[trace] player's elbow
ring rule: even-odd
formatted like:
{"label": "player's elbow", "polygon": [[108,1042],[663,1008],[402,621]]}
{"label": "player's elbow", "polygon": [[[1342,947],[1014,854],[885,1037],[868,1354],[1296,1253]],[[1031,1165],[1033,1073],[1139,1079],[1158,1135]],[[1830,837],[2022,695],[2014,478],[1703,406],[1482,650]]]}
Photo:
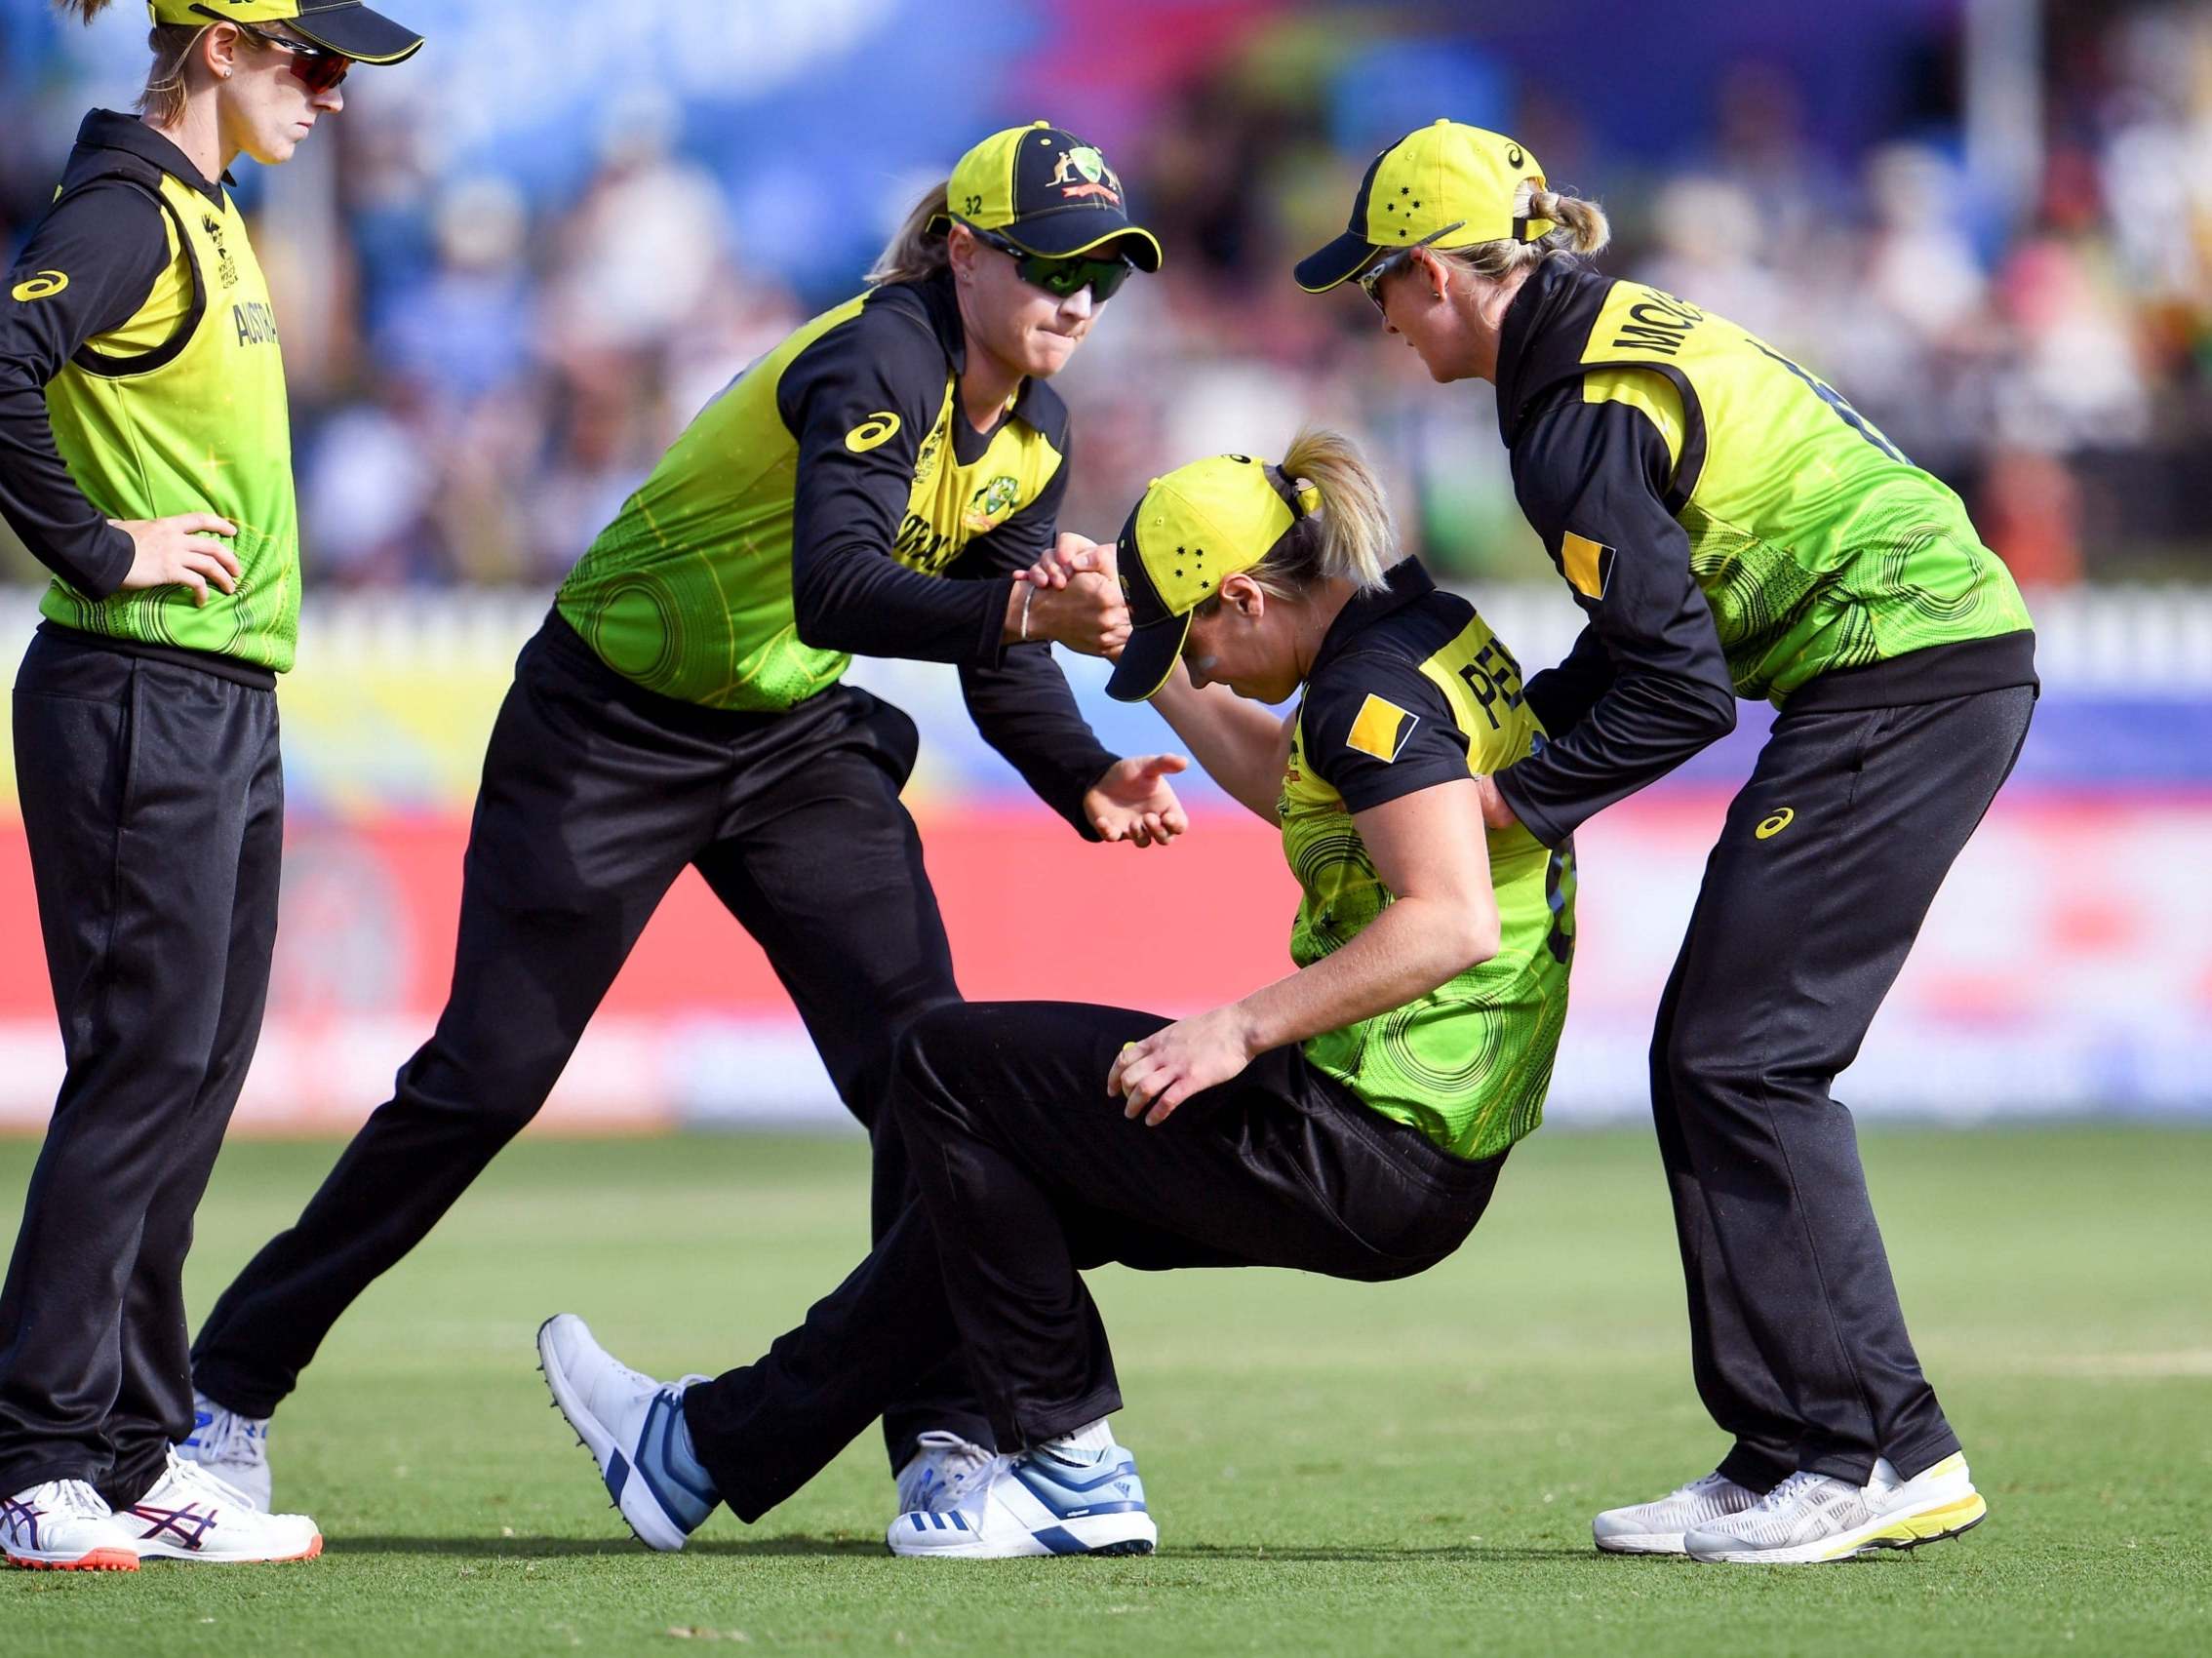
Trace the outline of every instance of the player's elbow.
{"label": "player's elbow", "polygon": [[1502,942],[1502,926],[1493,896],[1487,890],[1439,907],[1434,939],[1440,983],[1483,964],[1498,955]]}

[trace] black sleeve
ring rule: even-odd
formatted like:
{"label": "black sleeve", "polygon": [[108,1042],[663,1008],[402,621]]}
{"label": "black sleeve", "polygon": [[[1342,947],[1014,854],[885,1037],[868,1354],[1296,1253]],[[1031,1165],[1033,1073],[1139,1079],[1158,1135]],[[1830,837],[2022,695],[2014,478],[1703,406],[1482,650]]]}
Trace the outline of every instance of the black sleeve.
{"label": "black sleeve", "polygon": [[1392,653],[1360,651],[1328,663],[1308,687],[1301,714],[1305,765],[1340,793],[1350,810],[1356,813],[1426,788],[1471,776],[1466,734],[1459,730],[1444,694],[1413,664]]}
{"label": "black sleeve", "polygon": [[135,557],[132,540],[86,498],[57,451],[45,401],[45,387],[87,341],[125,323],[144,302],[171,257],[161,208],[140,188],[120,180],[95,182],[65,197],[35,228],[0,293],[0,513],[30,552],[77,591],[97,600],[117,591]]}
{"label": "black sleeve", "polygon": [[[1516,487],[1523,511],[1567,577],[1609,662],[1611,676],[1582,718],[1539,752],[1497,774],[1499,792],[1539,841],[1556,847],[1596,811],[1639,790],[1734,728],[1736,700],[1710,608],[1690,572],[1687,535],[1664,503],[1674,467],[1664,438],[1646,415],[1623,403],[1585,403],[1576,381],[1532,418],[1511,452]],[[1588,654],[1576,680],[1590,683]]]}
{"label": "black sleeve", "polygon": [[1563,661],[1529,678],[1524,689],[1524,698],[1544,728],[1548,740],[1566,735],[1588,713],[1615,679],[1613,661],[1595,624],[1586,624]]}
{"label": "black sleeve", "polygon": [[872,299],[858,316],[823,334],[788,366],[777,386],[778,409],[798,441],[792,553],[793,601],[798,637],[812,648],[893,658],[993,663],[999,660],[1010,580],[948,581],[900,566],[891,555],[910,498],[919,445],[940,413],[948,374],[944,351],[923,316],[893,299]]}
{"label": "black sleeve", "polygon": [[[1084,810],[1084,797],[1118,758],[1100,744],[1082,714],[1047,643],[1007,646],[998,664],[963,663],[959,674],[967,706],[983,738],[1015,769],[1041,800],[1069,822],[1087,840],[1099,839]],[[948,571],[948,575],[989,577],[1029,568],[1051,546],[1071,468],[1063,442],[1063,460],[1042,493],[996,529],[969,545]]]}

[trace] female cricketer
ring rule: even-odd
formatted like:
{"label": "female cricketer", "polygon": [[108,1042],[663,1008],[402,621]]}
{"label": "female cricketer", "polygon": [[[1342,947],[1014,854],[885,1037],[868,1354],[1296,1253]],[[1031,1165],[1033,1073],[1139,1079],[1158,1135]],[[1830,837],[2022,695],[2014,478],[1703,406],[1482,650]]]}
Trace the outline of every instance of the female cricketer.
{"label": "female cricketer", "polygon": [[[675,1550],[720,1501],[750,1521],[797,1490],[894,1399],[917,1360],[965,1351],[1002,1453],[951,1463],[949,1483],[889,1527],[894,1554],[974,1558],[1150,1552],[1158,1537],[1134,1460],[1104,1423],[1122,1401],[1103,1327],[1079,1271],[1111,1260],[1141,1268],[1270,1265],[1375,1282],[1420,1273],[1456,1250],[1483,1212],[1510,1148],[1538,1125],[1564,1012],[1573,923],[1572,859],[1516,825],[1485,831],[1476,777],[1528,763],[1544,739],[1510,654],[1466,602],[1439,591],[1416,560],[1395,562],[1381,490],[1348,442],[1309,430],[1278,466],[1244,454],[1209,457],[1155,481],[1126,523],[1111,561],[1127,586],[1133,627],[1108,689],[1125,701],[1150,697],[1227,792],[1277,828],[1303,895],[1290,939],[1297,971],[1232,1004],[1181,1021],[1108,1007],[1039,1002],[942,1007],[915,1021],[900,1049],[895,1110],[912,1147],[922,1194],[856,1271],[757,1363],[691,1386],[662,1386],[613,1362],[573,1314],[542,1326],[539,1356],[556,1401],[593,1452],[626,1520],[649,1546]],[[1300,697],[1287,722],[1261,706]]]}
{"label": "female cricketer", "polygon": [[[1127,611],[1108,578],[1045,592],[1015,577],[1050,549],[1069,471],[1068,412],[1045,382],[1069,360],[1129,272],[1159,267],[1159,244],[1126,213],[1119,178],[1081,138],[1040,123],[989,137],[912,214],[859,296],[806,324],[741,375],[695,418],[569,575],[543,627],[524,650],[489,746],[468,848],[453,988],[439,1024],[292,1228],[263,1247],[209,1314],[192,1354],[202,1420],[192,1450],[267,1503],[266,1422],[343,1310],[420,1240],[542,1103],[649,917],[689,863],[763,948],[798,1007],[846,1106],[875,1133],[874,1222],[889,1225],[908,1190],[907,1161],[883,1110],[898,1030],[921,1010],[958,998],[946,938],[901,790],[917,753],[917,728],[902,712],[841,681],[851,652],[958,663],[969,713],[1039,795],[1089,838],[1153,845],[1185,827],[1166,776],[1177,757],[1115,759],[1082,720],[1047,641],[1095,653],[1120,644]],[[933,1349],[885,1407],[894,1472],[926,1481],[947,1443],[989,1437],[957,1357]]]}
{"label": "female cricketer", "polygon": [[[0,301],[0,512],[55,575],[14,691],[18,784],[66,1068],[0,1299],[0,1543],[11,1565],[135,1570],[141,1558],[237,1561],[313,1557],[322,1537],[304,1516],[256,1514],[217,1479],[171,1450],[194,1424],[181,1278],[197,1207],[258,1036],[274,942],[283,824],[275,677],[293,665],[301,582],[285,381],[271,299],[224,171],[239,154],[275,166],[344,103],[340,87],[352,62],[397,63],[421,38],[365,7],[282,0],[153,1],[152,66],[137,117],[96,109],[85,119],[54,202],[30,235]],[[91,20],[106,0],[78,0],[65,8]]]}
{"label": "female cricketer", "polygon": [[1518,498],[1589,621],[1568,658],[1525,688],[1553,739],[1540,755],[1485,785],[1485,818],[1552,844],[1733,729],[1735,697],[1767,697],[1781,710],[1750,780],[1732,804],[1660,1007],[1649,1069],[1687,1287],[1695,1381],[1710,1413],[1735,1441],[1716,1472],[1655,1501],[1597,1517],[1599,1548],[1731,1561],[1821,1561],[1957,1535],[1987,1512],[1908,1337],[1845,1109],[1831,1097],[1910,949],[1939,885],[2015,763],[2037,691],[2031,619],[2005,568],[1981,542],[1954,492],[1913,464],[1835,389],[1757,337],[1686,300],[1582,267],[1608,234],[1598,207],[1550,190],[1534,158],[1508,137],[1442,120],[1383,151],[1362,181],[1347,233],[1297,265],[1298,284],[1316,294],[1356,279],[1438,381],[1492,380]]}

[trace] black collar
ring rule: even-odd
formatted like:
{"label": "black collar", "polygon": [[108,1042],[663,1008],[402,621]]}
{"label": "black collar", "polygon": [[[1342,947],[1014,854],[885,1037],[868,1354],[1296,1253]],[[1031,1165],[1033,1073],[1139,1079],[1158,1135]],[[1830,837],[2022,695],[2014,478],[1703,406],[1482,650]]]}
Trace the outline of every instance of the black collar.
{"label": "black collar", "polygon": [[1502,439],[1510,446],[1517,434],[1528,399],[1543,387],[1541,380],[1532,381],[1527,372],[1531,353],[1559,320],[1592,285],[1609,286],[1609,280],[1565,258],[1547,258],[1537,265],[1512,299],[1501,329],[1496,380],[1496,405]]}
{"label": "black collar", "polygon": [[1398,612],[1436,592],[1436,582],[1418,558],[1409,556],[1386,571],[1386,586],[1372,591],[1356,594],[1348,601],[1328,627],[1307,677],[1309,683],[1338,656],[1344,653],[1361,633]]}
{"label": "black collar", "polygon": [[[952,273],[948,268],[914,283],[955,379],[965,373],[967,358],[964,327]],[[977,434],[960,411],[954,425],[957,453],[963,444],[986,445],[1008,417],[1022,417],[1037,425],[1030,404],[1040,385],[1032,376],[1022,378],[1007,414],[987,433]],[[976,447],[973,454],[960,453],[965,465],[980,455],[983,449]]]}
{"label": "black collar", "polygon": [[[83,119],[76,141],[80,148],[122,150],[177,178],[220,207],[225,202],[221,184],[209,181],[174,142],[135,116],[104,109],[94,109]],[[226,172],[221,183],[232,182]]]}

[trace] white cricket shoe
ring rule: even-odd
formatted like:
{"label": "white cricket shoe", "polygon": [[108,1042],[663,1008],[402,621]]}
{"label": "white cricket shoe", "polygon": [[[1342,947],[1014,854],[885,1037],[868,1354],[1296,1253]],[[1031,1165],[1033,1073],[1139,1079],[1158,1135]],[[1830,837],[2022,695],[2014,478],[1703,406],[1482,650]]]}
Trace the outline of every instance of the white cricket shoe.
{"label": "white cricket shoe", "polygon": [[272,1478],[266,1450],[271,1419],[244,1416],[194,1391],[195,1430],[177,1446],[178,1455],[205,1468],[266,1513],[271,1507]]}
{"label": "white cricket shoe", "polygon": [[1133,1454],[1116,1443],[1099,1452],[1063,1454],[1043,1445],[1015,1455],[998,1455],[957,1483],[951,1507],[903,1513],[890,1525],[886,1540],[895,1556],[972,1559],[1000,1559],[1060,1555],[1140,1555],[1154,1552],[1158,1530],[1148,1512]]}
{"label": "white cricket shoe", "polygon": [[8,1565],[32,1569],[133,1571],[138,1569],[138,1554],[131,1534],[88,1482],[74,1480],[50,1481],[0,1499],[0,1541]]}
{"label": "white cricket shoe", "polygon": [[719,1491],[691,1449],[680,1401],[685,1387],[705,1377],[691,1376],[667,1385],[624,1366],[598,1345],[582,1319],[563,1313],[546,1321],[536,1336],[541,1368],[556,1404],[597,1463],[614,1505],[637,1539],[655,1551],[676,1552],[721,1502]]}
{"label": "white cricket shoe", "polygon": [[945,1431],[930,1431],[918,1435],[918,1450],[896,1477],[896,1491],[899,1514],[942,1512],[956,1506],[958,1490],[993,1461],[993,1453],[957,1434]]}
{"label": "white cricket shoe", "polygon": [[1656,1500],[1601,1512],[1593,1521],[1594,1544],[1600,1551],[1626,1554],[1683,1555],[1683,1536],[1689,1529],[1745,1511],[1758,1502],[1760,1493],[1739,1484],[1717,1471],[1690,1482]]}
{"label": "white cricket shoe", "polygon": [[1955,1453],[1910,1480],[1902,1480],[1886,1458],[1878,1460],[1867,1486],[1818,1474],[1795,1473],[1749,1510],[1690,1530],[1683,1541],[1687,1554],[1702,1561],[1739,1563],[1807,1563],[1838,1560],[1883,1549],[1907,1549],[1959,1535],[1985,1519],[1988,1505],[1974,1487],[1963,1455]]}
{"label": "white cricket shoe", "polygon": [[115,1516],[131,1531],[139,1557],[215,1563],[275,1562],[312,1559],[321,1554],[324,1541],[313,1520],[302,1515],[262,1513],[241,1492],[199,1464],[182,1458],[171,1447],[165,1476],[133,1506]]}

